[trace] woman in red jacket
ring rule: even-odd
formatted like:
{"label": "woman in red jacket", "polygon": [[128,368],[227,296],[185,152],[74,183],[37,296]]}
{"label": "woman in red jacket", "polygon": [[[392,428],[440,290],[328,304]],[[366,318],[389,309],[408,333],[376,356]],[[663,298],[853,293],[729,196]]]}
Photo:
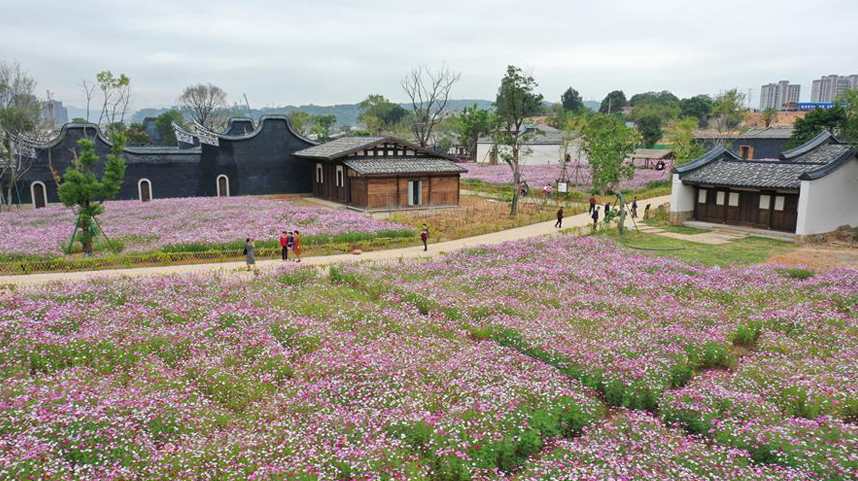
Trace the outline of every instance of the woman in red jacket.
{"label": "woman in red jacket", "polygon": [[279,241],[281,248],[281,255],[283,262],[288,260],[288,242],[287,232],[283,231],[279,239]]}

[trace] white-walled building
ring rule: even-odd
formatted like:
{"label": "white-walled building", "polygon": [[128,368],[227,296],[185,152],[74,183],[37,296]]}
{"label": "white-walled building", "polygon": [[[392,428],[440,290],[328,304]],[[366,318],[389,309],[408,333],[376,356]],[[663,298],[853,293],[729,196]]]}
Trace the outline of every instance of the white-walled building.
{"label": "white-walled building", "polygon": [[676,224],[691,220],[775,230],[793,233],[801,239],[831,232],[844,225],[858,227],[858,157],[853,146],[839,142],[826,131],[800,147],[782,153],[780,160],[745,160],[721,146],[712,149],[699,159],[673,169],[671,220]]}
{"label": "white-walled building", "polygon": [[[535,124],[524,127],[533,133],[532,138],[528,140],[520,153],[520,161],[522,165],[534,165],[561,164],[565,154],[568,153],[573,164],[579,159],[582,165],[587,163],[587,158],[585,153],[581,148],[580,142],[571,142],[565,151],[563,144],[563,132],[555,128],[541,124]],[[490,136],[479,139],[477,146],[476,162],[485,164],[492,163],[492,155],[494,143]],[[496,162],[503,162],[499,157]]]}

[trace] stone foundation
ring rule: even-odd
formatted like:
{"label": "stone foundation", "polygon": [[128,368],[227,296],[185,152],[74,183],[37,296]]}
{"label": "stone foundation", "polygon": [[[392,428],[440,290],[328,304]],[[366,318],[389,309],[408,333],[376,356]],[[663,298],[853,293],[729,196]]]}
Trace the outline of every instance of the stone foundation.
{"label": "stone foundation", "polygon": [[675,212],[671,211],[669,217],[670,224],[675,225],[682,225],[684,222],[692,220],[693,216],[693,211],[679,212]]}

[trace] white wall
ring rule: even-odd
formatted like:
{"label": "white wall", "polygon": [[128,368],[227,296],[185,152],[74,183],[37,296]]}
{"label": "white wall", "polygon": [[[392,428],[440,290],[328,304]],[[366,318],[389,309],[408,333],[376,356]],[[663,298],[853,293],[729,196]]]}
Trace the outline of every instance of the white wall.
{"label": "white wall", "polygon": [[801,182],[796,234],[801,236],[827,233],[835,230],[842,225],[858,226],[858,160],[853,159],[834,172],[820,179]]}
{"label": "white wall", "polygon": [[[561,145],[557,144],[549,145],[527,145],[523,147],[520,156],[520,161],[522,165],[533,165],[560,164],[563,157],[563,150]],[[479,143],[477,146],[477,153],[475,161],[479,163],[489,163],[492,144],[488,143]],[[568,152],[571,158],[570,166],[574,164],[579,154],[579,146],[575,145],[570,145]],[[587,163],[586,153],[581,150],[580,152],[581,166]],[[497,162],[501,163],[502,161],[499,157]]]}
{"label": "white wall", "polygon": [[674,173],[672,176],[672,186],[671,193],[670,212],[674,213],[687,212],[693,212],[694,210],[696,200],[695,195],[695,188],[692,186],[686,185],[681,182],[679,175]]}

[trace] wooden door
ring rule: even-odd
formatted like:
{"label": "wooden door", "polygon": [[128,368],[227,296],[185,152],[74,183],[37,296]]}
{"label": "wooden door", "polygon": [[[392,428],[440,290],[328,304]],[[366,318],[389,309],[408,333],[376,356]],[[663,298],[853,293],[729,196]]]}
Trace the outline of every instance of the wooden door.
{"label": "wooden door", "polygon": [[739,224],[753,227],[760,227],[758,210],[759,200],[759,194],[755,192],[739,192]]}
{"label": "wooden door", "polygon": [[35,183],[33,186],[34,205],[36,209],[46,207],[45,192],[43,184],[39,183]]}
{"label": "wooden door", "polygon": [[776,194],[773,196],[772,221],[771,223],[772,229],[790,232],[795,232],[797,221],[798,200],[799,196],[796,194]]}
{"label": "wooden door", "polygon": [[151,200],[151,187],[149,181],[144,180],[140,182],[140,200],[143,202],[147,202]]}
{"label": "wooden door", "polygon": [[224,197],[228,196],[228,182],[227,178],[222,176],[218,178],[218,197]]}

